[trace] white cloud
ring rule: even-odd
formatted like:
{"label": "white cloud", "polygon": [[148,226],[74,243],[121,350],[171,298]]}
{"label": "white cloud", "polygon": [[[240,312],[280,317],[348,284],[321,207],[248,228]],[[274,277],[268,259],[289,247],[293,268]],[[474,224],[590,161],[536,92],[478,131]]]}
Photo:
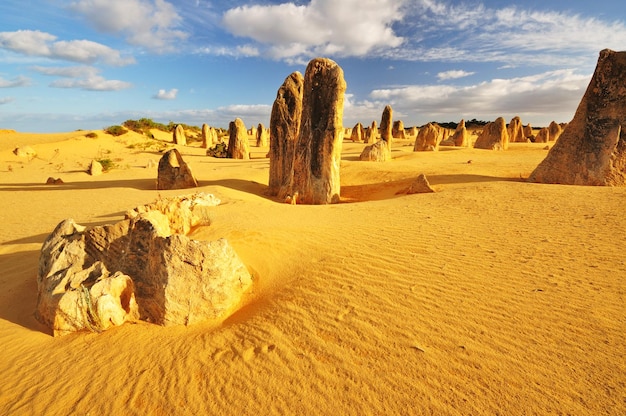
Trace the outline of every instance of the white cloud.
{"label": "white cloud", "polygon": [[241,45],[233,48],[227,47],[218,47],[214,46],[204,47],[197,50],[196,53],[203,54],[219,56],[226,56],[238,58],[241,57],[253,57],[261,55],[257,47],[250,45]]}
{"label": "white cloud", "polygon": [[1,77],[0,78],[0,88],[10,88],[17,87],[26,86],[30,85],[30,81],[31,80],[26,77],[22,76],[19,76],[11,80],[6,80]]}
{"label": "white cloud", "polygon": [[476,72],[469,72],[462,70],[451,70],[449,71],[441,72],[437,74],[437,78],[442,81],[452,79],[457,79],[473,75]]}
{"label": "white cloud", "polygon": [[1,105],[7,104],[14,101],[14,98],[12,97],[0,97],[0,105]]}
{"label": "white cloud", "polygon": [[234,35],[251,39],[262,44],[269,46],[268,52],[272,58],[284,59],[302,56],[332,55],[337,56],[364,56],[378,49],[400,46],[404,39],[395,34],[391,24],[402,19],[401,9],[407,0],[312,0],[308,5],[298,5],[291,3],[265,6],[261,5],[243,6],[228,10],[223,17],[223,25]]}
{"label": "white cloud", "polygon": [[120,52],[109,47],[98,43],[86,40],[56,41],[57,37],[51,34],[39,31],[25,30],[21,30],[13,32],[0,32],[0,48],[24,55],[91,64],[98,62],[110,65],[119,66],[131,64],[135,62],[134,58],[130,57],[123,57]]}
{"label": "white cloud", "polygon": [[164,0],[78,0],[70,5],[70,9],[79,13],[94,25],[97,30],[107,33],[123,33],[130,44],[141,46],[159,52],[167,52],[175,50],[179,41],[185,39],[189,36],[183,31],[178,29],[182,24],[182,19],[172,4]]}
{"label": "white cloud", "polygon": [[47,67],[38,66],[30,68],[44,75],[62,77],[63,79],[53,81],[49,86],[59,88],[74,88],[91,91],[116,91],[129,88],[133,85],[125,81],[115,80],[107,80],[99,74],[100,72],[97,68],[89,66],[59,67]]}
{"label": "white cloud", "polygon": [[172,100],[176,99],[178,91],[179,90],[174,88],[169,91],[167,91],[164,89],[160,89],[157,94],[153,96],[153,98],[161,100]]}

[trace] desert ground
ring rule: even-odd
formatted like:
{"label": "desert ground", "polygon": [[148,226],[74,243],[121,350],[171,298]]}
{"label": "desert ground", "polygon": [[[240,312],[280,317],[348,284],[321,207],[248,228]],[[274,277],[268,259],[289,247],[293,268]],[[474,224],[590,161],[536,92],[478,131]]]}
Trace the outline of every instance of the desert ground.
{"label": "desert ground", "polygon": [[[162,134],[153,140],[132,132],[118,138],[97,131],[98,138],[85,137],[86,131],[52,134],[0,132],[0,141],[0,415],[283,415],[287,414],[416,415],[626,415],[626,215],[626,188],[528,184],[525,179],[546,155],[545,144],[512,143],[506,152],[444,147],[437,152],[413,152],[411,140],[394,142],[390,163],[362,162],[357,158],[365,145],[344,140],[341,169],[342,203],[322,206],[288,205],[266,195],[269,168],[268,149],[255,147],[251,138],[251,161],[208,158],[198,143],[178,147],[201,184],[196,190],[156,191],[157,164],[164,146],[172,146],[170,135]],[[222,321],[183,327],[163,327],[143,322],[128,324],[100,333],[83,332],[56,338],[34,318],[39,252],[42,242],[60,221],[69,217],[86,226],[120,221],[127,210],[165,196],[181,195],[199,191],[215,194],[223,203],[210,211],[211,225],[194,230],[194,239],[227,238],[254,276],[254,287],[239,310]],[[423,172],[437,193],[396,195]],[[106,155],[117,167],[94,178],[85,172],[91,160]],[[17,157],[11,150],[28,144],[39,156],[31,159]],[[62,178],[63,185],[45,185],[47,177]]]}

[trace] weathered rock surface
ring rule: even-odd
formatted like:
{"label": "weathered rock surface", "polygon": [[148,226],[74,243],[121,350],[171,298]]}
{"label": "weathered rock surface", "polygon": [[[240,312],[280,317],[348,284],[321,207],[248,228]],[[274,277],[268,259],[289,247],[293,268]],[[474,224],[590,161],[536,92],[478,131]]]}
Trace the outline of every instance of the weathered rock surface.
{"label": "weathered rock surface", "polygon": [[46,182],[47,185],[59,185],[64,184],[64,181],[60,178],[48,177],[48,178]]}
{"label": "weathered rock surface", "polygon": [[332,60],[324,58],[317,58],[310,61],[305,72],[301,126],[295,152],[293,177],[291,194],[298,193],[298,203],[311,204],[324,204],[340,202],[340,165],[343,134],[343,107],[346,84],[341,67]]}
{"label": "weathered rock surface", "polygon": [[533,129],[531,124],[529,122],[523,129],[524,136],[527,141],[529,139],[534,140]]}
{"label": "weathered rock surface", "polygon": [[526,142],[526,138],[523,127],[521,119],[519,116],[515,116],[510,122],[507,128],[507,132],[509,136],[509,142]]}
{"label": "weathered rock surface", "polygon": [[202,133],[202,148],[207,149],[213,146],[213,137],[210,130],[210,128],[206,123],[202,125],[201,135]]}
{"label": "weathered rock surface", "polygon": [[391,145],[393,138],[393,133],[392,135],[393,127],[393,110],[391,106],[387,105],[384,109],[382,114],[380,126],[379,131],[380,131],[381,139],[387,143],[389,149],[391,149]]}
{"label": "weathered rock surface", "polygon": [[375,143],[365,147],[359,157],[359,160],[364,161],[373,161],[382,162],[387,161],[392,159],[391,152],[387,144],[384,140],[380,140]]}
{"label": "weathered rock surface", "polygon": [[549,141],[550,137],[550,133],[548,128],[546,127],[542,127],[538,132],[535,138],[535,142],[538,143],[546,143]]}
{"label": "weathered rock surface", "polygon": [[378,140],[378,129],[376,121],[374,120],[369,128],[367,129],[366,134],[364,138],[364,142],[367,143],[373,144],[374,143]]}
{"label": "weathered rock surface", "polygon": [[283,200],[291,191],[291,183],[293,175],[293,164],[295,153],[295,146],[299,134],[302,111],[303,77],[299,72],[294,72],[287,77],[278,91],[272,108],[270,126],[270,146],[269,157],[270,161],[268,191],[269,195],[276,196]]}
{"label": "weathered rock surface", "polygon": [[406,139],[406,134],[403,122],[402,120],[397,120],[393,122],[392,133],[392,137],[396,139]]}
{"label": "weathered rock surface", "polygon": [[[87,229],[68,219],[60,223],[42,246],[38,276],[38,297],[36,315],[41,322],[51,327],[56,335],[82,330],[102,331],[125,322],[140,319],[163,325],[186,325],[222,317],[236,307],[244,293],[252,284],[252,277],[225,239],[209,242],[191,240],[185,235],[172,232],[188,221],[177,218],[181,214],[187,219],[200,217],[196,211],[216,202],[212,196],[207,198],[205,194],[195,194],[178,200],[158,201],[154,204],[133,210],[134,216],[115,224]],[[150,206],[159,206],[162,210],[152,210]]]}
{"label": "weathered rock surface", "polygon": [[92,160],[88,169],[88,173],[92,176],[97,176],[102,174],[103,172],[103,168],[102,164],[98,161],[96,160]]}
{"label": "weathered rock surface", "polygon": [[626,186],[626,52],[617,52],[606,49],[601,51],[594,74],[572,120],[567,126],[546,157],[531,174],[529,178],[531,182],[585,185]]}
{"label": "weathered rock surface", "polygon": [[229,123],[229,141],[227,149],[227,157],[234,159],[249,159],[249,149],[248,134],[244,122],[239,118],[237,118]]}
{"label": "weathered rock surface", "polygon": [[445,129],[436,124],[430,123],[420,129],[416,138],[414,146],[413,151],[434,151],[438,150],[439,145],[442,140]]}
{"label": "weathered rock surface", "polygon": [[259,147],[267,147],[269,144],[269,132],[262,123],[259,123],[257,128],[256,131],[256,146]]}
{"label": "weathered rock surface", "polygon": [[184,129],[182,125],[177,125],[173,133],[173,142],[176,144],[181,145],[185,145],[187,144],[187,140],[186,135]]}
{"label": "weathered rock surface", "polygon": [[505,121],[502,117],[498,117],[494,122],[491,122],[484,126],[482,133],[478,137],[474,145],[474,148],[492,150],[504,150],[508,149],[509,139]]}
{"label": "weathered rock surface", "polygon": [[470,138],[469,140],[469,135],[466,128],[464,119],[462,119],[457,126],[457,127],[451,138],[455,146],[460,147],[465,147],[469,146]]}
{"label": "weathered rock surface", "polygon": [[555,141],[559,138],[563,131],[560,125],[554,121],[552,121],[548,127],[549,133],[549,141]]}
{"label": "weathered rock surface", "polygon": [[14,148],[13,153],[18,157],[31,159],[36,157],[37,153],[32,147],[28,146],[20,146],[22,147],[18,147]]}
{"label": "weathered rock surface", "polygon": [[433,193],[436,191],[431,187],[429,182],[424,174],[420,174],[416,179],[409,187],[406,193],[408,194],[425,193]]}
{"label": "weathered rock surface", "polygon": [[164,154],[161,158],[158,165],[157,188],[159,190],[182,189],[195,187],[199,186],[191,170],[191,169],[183,159],[177,149],[171,149]]}
{"label": "weathered rock surface", "polygon": [[350,138],[352,142],[360,143],[360,142],[364,141],[365,133],[363,126],[359,121],[354,127],[351,132]]}

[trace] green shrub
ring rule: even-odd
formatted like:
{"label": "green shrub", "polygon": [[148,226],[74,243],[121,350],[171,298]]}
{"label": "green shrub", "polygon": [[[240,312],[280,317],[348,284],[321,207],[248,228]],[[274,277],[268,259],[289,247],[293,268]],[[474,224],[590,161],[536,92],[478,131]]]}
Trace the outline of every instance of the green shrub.
{"label": "green shrub", "polygon": [[206,152],[207,156],[211,156],[217,158],[227,158],[227,147],[226,143],[219,143],[214,146],[215,147],[209,148]]}
{"label": "green shrub", "polygon": [[106,133],[115,136],[120,136],[126,133],[128,131],[123,127],[118,125],[114,125],[106,128],[104,130]]}
{"label": "green shrub", "polygon": [[98,137],[97,133],[93,132],[92,132],[85,134],[85,137],[90,138],[96,138]]}
{"label": "green shrub", "polygon": [[108,158],[102,158],[96,160],[102,165],[103,171],[103,172],[107,172],[112,169],[116,168],[117,166],[114,162],[114,161]]}

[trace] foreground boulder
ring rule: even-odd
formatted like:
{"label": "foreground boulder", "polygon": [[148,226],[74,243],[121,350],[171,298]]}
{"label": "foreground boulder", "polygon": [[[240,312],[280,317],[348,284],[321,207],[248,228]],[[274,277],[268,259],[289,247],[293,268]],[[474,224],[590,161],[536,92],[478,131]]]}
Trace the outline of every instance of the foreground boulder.
{"label": "foreground boulder", "polygon": [[340,165],[343,134],[343,107],[346,84],[341,67],[334,61],[324,58],[317,58],[310,61],[305,72],[301,124],[295,151],[294,166],[291,194],[298,193],[298,203],[309,204],[324,204],[340,202]]}
{"label": "foreground boulder", "polygon": [[295,153],[295,145],[299,134],[302,111],[303,77],[300,72],[294,72],[287,77],[282,85],[278,90],[276,99],[273,104],[270,121],[270,144],[269,157],[270,161],[268,191],[269,195],[284,199],[291,191],[291,183],[293,176],[293,164]]}
{"label": "foreground boulder", "polygon": [[157,188],[159,190],[182,189],[196,187],[199,185],[192,172],[191,169],[183,159],[177,149],[171,149],[164,154],[160,160],[158,165]]}
{"label": "foreground boulder", "polygon": [[371,145],[366,146],[361,153],[358,160],[365,161],[371,161],[382,162],[387,161],[392,159],[391,152],[387,144],[384,140],[380,140],[375,143]]}
{"label": "foreground boulder", "polygon": [[509,141],[509,136],[506,127],[506,123],[502,117],[498,117],[494,122],[491,122],[484,126],[483,130],[477,139],[474,145],[474,148],[492,150],[504,150],[508,149]]}
{"label": "foreground boulder", "polygon": [[626,52],[617,52],[606,49],[601,51],[594,74],[572,120],[566,127],[546,157],[531,174],[529,178],[531,182],[585,185],[626,186]]}
{"label": "foreground boulder", "polygon": [[438,150],[440,142],[441,142],[445,133],[445,129],[436,124],[428,123],[427,125],[420,129],[417,135],[414,145],[413,151],[434,151]]}
{"label": "foreground boulder", "polygon": [[[224,317],[238,305],[244,293],[251,287],[252,277],[227,241],[223,239],[209,242],[192,240],[184,234],[176,233],[181,224],[198,224],[207,213],[198,213],[219,200],[204,194],[195,195],[162,201],[157,210],[147,206],[134,210],[132,215],[117,224],[87,228],[77,225],[72,219],[61,222],[43,244],[40,257],[38,276],[38,294],[36,318],[53,330],[55,336],[81,330],[102,331],[129,321],[140,319],[160,325],[186,325]],[[191,220],[180,220],[179,215]]]}

